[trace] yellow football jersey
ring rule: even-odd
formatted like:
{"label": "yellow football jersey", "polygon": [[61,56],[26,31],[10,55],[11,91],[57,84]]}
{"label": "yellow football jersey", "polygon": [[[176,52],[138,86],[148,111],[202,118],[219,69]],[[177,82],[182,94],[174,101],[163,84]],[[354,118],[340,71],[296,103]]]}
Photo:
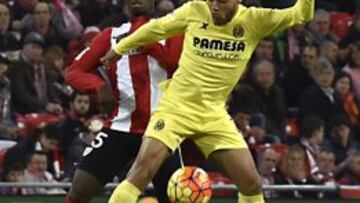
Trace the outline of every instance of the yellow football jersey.
{"label": "yellow football jersey", "polygon": [[259,41],[264,37],[274,32],[283,30],[292,26],[302,24],[312,19],[314,11],[314,0],[298,0],[294,6],[286,9],[280,9],[248,8],[239,4],[237,12],[231,20],[231,21],[224,25],[215,25],[211,16],[210,10],[206,2],[200,1],[191,1],[164,17],[154,20],[143,26],[134,33],[120,41],[113,50],[120,54],[124,54],[133,49],[151,42],[157,41],[181,33],[185,33],[185,38],[183,52],[179,63],[179,67],[170,82],[167,83],[163,97],[159,108],[169,107],[174,105],[186,111],[198,112],[204,115],[223,109],[227,98],[243,73],[251,56]]}

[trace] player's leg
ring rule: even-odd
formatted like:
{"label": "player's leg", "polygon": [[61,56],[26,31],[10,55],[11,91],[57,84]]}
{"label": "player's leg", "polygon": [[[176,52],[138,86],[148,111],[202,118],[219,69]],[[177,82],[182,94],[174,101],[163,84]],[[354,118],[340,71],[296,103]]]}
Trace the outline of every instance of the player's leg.
{"label": "player's leg", "polygon": [[154,138],[150,138],[146,137],[143,141],[138,155],[133,165],[130,170],[126,179],[122,182],[117,187],[110,198],[109,203],[118,203],[123,202],[132,203],[136,203],[139,195],[147,186],[151,181],[159,169],[161,165],[171,154],[169,148],[161,141]]}
{"label": "player's leg", "polygon": [[182,121],[178,117],[164,113],[155,113],[151,118],[145,133],[145,137],[141,145],[140,150],[134,163],[128,174],[128,177],[116,188],[111,197],[109,203],[115,203],[124,202],[131,203],[135,203],[140,194],[153,178],[158,171],[162,163],[170,156],[172,151],[174,151],[183,140],[180,134],[183,136],[185,127]]}
{"label": "player's leg", "polygon": [[171,156],[164,162],[155,176],[153,180],[154,187],[156,196],[159,202],[162,203],[168,203],[167,189],[168,183],[169,180],[171,176],[176,170],[180,168],[180,160],[178,152],[176,152]]}
{"label": "player's leg", "polygon": [[87,172],[80,169],[77,169],[76,171],[73,179],[71,188],[66,198],[65,203],[88,203],[95,196],[100,193],[103,187],[103,183],[102,185],[99,180],[93,175]]}
{"label": "player's leg", "polygon": [[234,123],[229,116],[224,113],[222,118],[211,121],[204,126],[205,131],[205,135],[201,136],[194,140],[195,142],[207,157],[219,167],[229,177],[234,181],[238,188],[240,194],[239,197],[241,203],[263,203],[264,201],[262,194],[261,181],[260,177],[257,172],[253,159],[245,141],[240,133],[238,132]]}
{"label": "player's leg", "polygon": [[[105,129],[98,134],[91,147],[85,149],[84,155],[77,168],[72,182],[72,186],[65,201],[67,203],[87,203],[102,191],[104,185],[108,182],[123,169],[126,164],[137,155],[133,155],[129,154],[130,149],[134,147],[132,143],[136,142],[136,138],[138,143],[141,141],[141,137],[135,137],[131,135],[110,130]],[[140,148],[138,144],[137,149]]]}
{"label": "player's leg", "polygon": [[264,201],[262,194],[261,180],[257,170],[250,152],[246,147],[242,149],[231,149],[217,150],[210,154],[209,159],[225,173],[236,184],[240,193],[239,196],[241,203],[263,203]]}

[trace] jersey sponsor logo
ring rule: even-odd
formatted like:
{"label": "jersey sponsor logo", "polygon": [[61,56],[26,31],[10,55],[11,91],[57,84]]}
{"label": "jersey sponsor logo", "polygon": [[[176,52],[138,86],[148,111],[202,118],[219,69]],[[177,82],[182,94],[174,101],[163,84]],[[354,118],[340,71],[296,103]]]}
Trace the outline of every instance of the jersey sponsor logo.
{"label": "jersey sponsor logo", "polygon": [[193,53],[198,56],[205,58],[210,58],[218,60],[222,60],[235,61],[241,60],[240,54],[234,53],[214,53],[210,51],[196,50],[195,49]]}
{"label": "jersey sponsor logo", "polygon": [[232,51],[230,52],[237,51],[244,51],[245,49],[245,43],[242,41],[238,41],[218,40],[213,40],[205,38],[194,37],[193,42],[193,46],[197,48],[214,50],[225,51]]}
{"label": "jersey sponsor logo", "polygon": [[159,131],[163,129],[164,129],[165,125],[165,123],[163,119],[159,119],[155,124],[154,129],[155,131]]}

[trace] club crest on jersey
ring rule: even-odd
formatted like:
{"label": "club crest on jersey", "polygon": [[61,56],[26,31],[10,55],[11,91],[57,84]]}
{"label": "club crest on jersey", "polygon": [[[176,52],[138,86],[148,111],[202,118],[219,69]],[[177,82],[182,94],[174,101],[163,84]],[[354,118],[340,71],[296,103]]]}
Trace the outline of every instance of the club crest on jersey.
{"label": "club crest on jersey", "polygon": [[165,123],[163,119],[159,119],[155,124],[154,129],[155,131],[159,131],[163,129],[164,129],[165,125]]}
{"label": "club crest on jersey", "polygon": [[233,36],[237,38],[239,38],[243,37],[244,33],[244,30],[242,26],[236,26],[233,30]]}

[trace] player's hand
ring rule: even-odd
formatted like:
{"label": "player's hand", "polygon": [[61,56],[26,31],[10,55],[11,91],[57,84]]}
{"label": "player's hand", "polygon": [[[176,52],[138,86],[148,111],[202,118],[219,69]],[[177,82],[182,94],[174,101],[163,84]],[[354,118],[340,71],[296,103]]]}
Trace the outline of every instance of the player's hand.
{"label": "player's hand", "polygon": [[114,63],[120,59],[121,57],[122,56],[118,54],[114,51],[112,50],[108,52],[105,56],[100,59],[101,63],[102,63],[106,66],[110,64]]}
{"label": "player's hand", "polygon": [[115,106],[116,102],[116,100],[113,93],[111,88],[109,85],[105,84],[98,90],[97,95],[97,100],[100,107],[100,112],[107,116],[110,116]]}

